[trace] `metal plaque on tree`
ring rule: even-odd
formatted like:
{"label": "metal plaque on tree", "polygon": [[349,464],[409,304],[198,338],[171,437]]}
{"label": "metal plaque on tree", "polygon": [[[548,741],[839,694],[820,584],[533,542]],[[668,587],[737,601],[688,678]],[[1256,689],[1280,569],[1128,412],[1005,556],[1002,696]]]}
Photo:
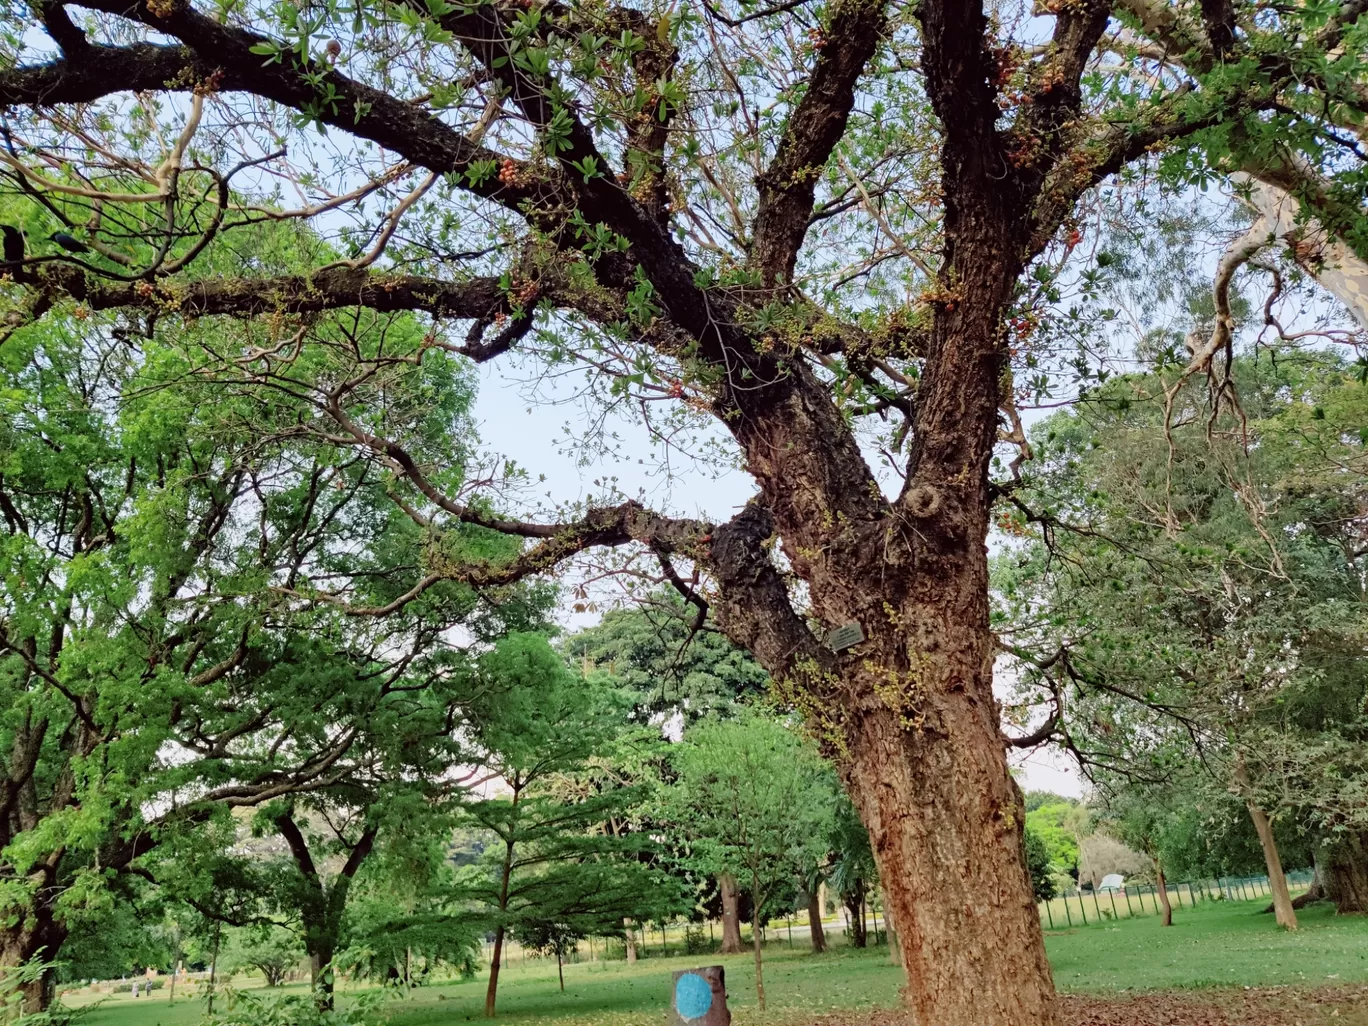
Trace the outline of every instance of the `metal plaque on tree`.
{"label": "metal plaque on tree", "polygon": [[669,1023],[673,1026],[730,1026],[731,1018],[726,1002],[724,966],[716,965],[675,972],[673,979],[673,987]]}
{"label": "metal plaque on tree", "polygon": [[830,630],[826,637],[826,646],[836,653],[860,643],[866,639],[861,626],[857,621],[852,621]]}

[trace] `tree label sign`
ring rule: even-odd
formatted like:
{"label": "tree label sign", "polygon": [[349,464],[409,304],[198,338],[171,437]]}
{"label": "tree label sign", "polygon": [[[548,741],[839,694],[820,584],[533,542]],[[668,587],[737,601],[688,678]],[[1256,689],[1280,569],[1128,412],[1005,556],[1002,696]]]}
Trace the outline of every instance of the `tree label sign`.
{"label": "tree label sign", "polygon": [[722,965],[679,971],[674,974],[670,1021],[671,1026],[729,1026],[731,1018],[726,1002],[725,971]]}
{"label": "tree label sign", "polygon": [[850,621],[835,628],[828,632],[825,639],[826,646],[835,653],[851,647],[864,641],[865,637],[861,625],[855,621]]}

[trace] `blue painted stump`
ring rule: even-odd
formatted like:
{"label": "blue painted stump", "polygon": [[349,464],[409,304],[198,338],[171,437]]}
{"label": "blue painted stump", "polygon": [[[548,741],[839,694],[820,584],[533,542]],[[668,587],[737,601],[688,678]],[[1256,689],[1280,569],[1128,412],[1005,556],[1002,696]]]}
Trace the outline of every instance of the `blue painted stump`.
{"label": "blue painted stump", "polygon": [[674,974],[670,1019],[671,1026],[729,1026],[731,1018],[726,1002],[725,977],[724,967],[719,965],[679,971]]}

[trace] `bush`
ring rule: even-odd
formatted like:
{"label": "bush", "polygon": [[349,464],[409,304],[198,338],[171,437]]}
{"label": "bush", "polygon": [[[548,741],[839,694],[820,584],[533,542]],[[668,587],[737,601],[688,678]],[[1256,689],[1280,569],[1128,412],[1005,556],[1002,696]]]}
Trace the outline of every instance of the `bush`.
{"label": "bush", "polygon": [[203,1020],[202,1026],[377,1026],[382,1020],[380,1004],[384,1000],[378,992],[364,993],[344,1008],[324,1011],[319,1009],[313,994],[280,996],[225,989],[223,1010]]}
{"label": "bush", "polygon": [[691,924],[686,926],[684,933],[685,952],[689,955],[696,955],[709,952],[712,946],[707,933],[700,924]]}
{"label": "bush", "polygon": [[1058,893],[1055,880],[1051,872],[1051,853],[1043,838],[1035,830],[1028,826],[1025,831],[1025,851],[1034,894],[1037,901],[1051,899]]}

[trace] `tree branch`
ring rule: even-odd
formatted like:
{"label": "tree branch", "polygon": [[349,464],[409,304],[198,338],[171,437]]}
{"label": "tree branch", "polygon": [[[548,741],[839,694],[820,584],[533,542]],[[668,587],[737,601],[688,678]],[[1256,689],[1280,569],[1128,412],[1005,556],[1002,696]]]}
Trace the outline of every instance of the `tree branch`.
{"label": "tree branch", "polygon": [[[520,213],[525,203],[540,209],[557,207],[572,195],[563,175],[540,172],[468,140],[462,133],[415,105],[359,82],[259,34],[222,23],[194,10],[188,3],[176,2],[150,9],[147,0],[80,0],[81,6],[141,22],[152,30],[177,38],[189,49],[136,44],[128,48],[91,48],[105,51],[97,68],[84,59],[0,74],[0,99],[14,95],[10,78],[38,73],[57,83],[38,99],[17,102],[76,102],[76,91],[87,101],[124,90],[205,87],[249,92],[297,110],[315,111],[322,123],[372,141],[424,168],[440,173],[466,173],[476,162],[513,163],[519,172],[510,183],[493,174],[477,180],[464,179],[461,187]],[[277,46],[283,51],[280,61],[266,64],[250,48],[262,44]],[[110,58],[134,53],[152,63],[136,65],[130,70]],[[305,71],[317,77],[330,96],[326,101],[304,76]],[[153,67],[163,73],[176,56],[181,60],[174,73],[153,78]]]}
{"label": "tree branch", "polygon": [[808,228],[815,197],[815,187],[834,148],[844,134],[850,112],[855,103],[855,85],[879,45],[887,24],[884,0],[846,0],[835,7],[826,36],[804,94],[791,115],[772,163],[757,180],[759,200],[750,255],[750,265],[760,272],[764,286],[787,284],[792,278],[797,256]]}
{"label": "tree branch", "polygon": [[313,273],[260,279],[242,278],[210,278],[186,283],[110,282],[71,264],[58,261],[35,273],[34,282],[41,289],[59,291],[95,310],[136,309],[164,313],[170,310],[188,317],[231,315],[241,317],[278,313],[303,314],[359,306],[383,313],[418,310],[434,316],[487,321],[499,314],[509,314],[514,309],[498,277],[477,277],[459,283],[430,277],[383,273],[338,266]]}

